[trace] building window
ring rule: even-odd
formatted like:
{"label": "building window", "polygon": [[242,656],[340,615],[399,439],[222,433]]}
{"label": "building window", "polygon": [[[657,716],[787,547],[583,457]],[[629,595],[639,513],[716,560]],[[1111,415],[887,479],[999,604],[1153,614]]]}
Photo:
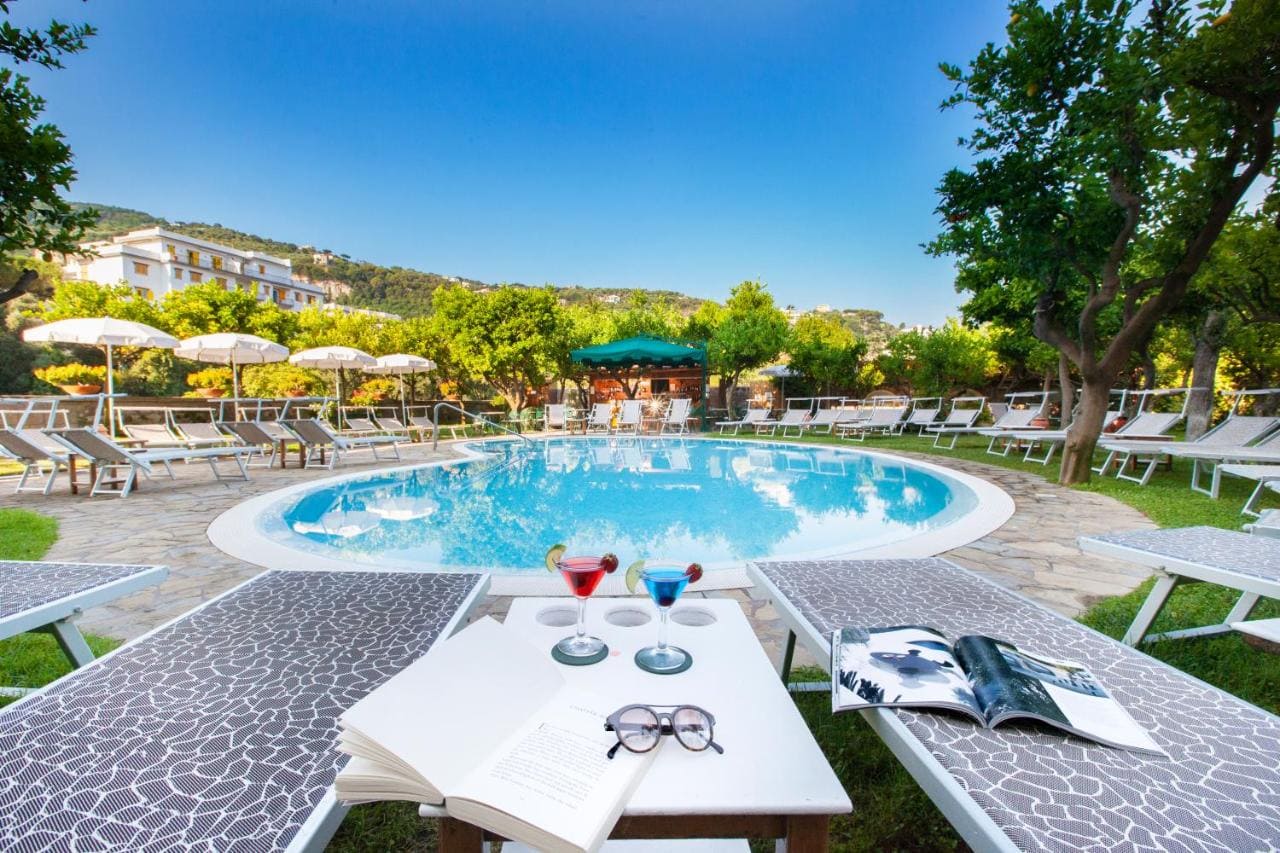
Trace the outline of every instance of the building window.
{"label": "building window", "polygon": [[148,300],[152,300],[152,292],[150,289],[143,287],[135,287],[135,291],[138,297]]}
{"label": "building window", "polygon": [[308,295],[307,300],[307,304],[315,304],[317,298],[313,295]]}
{"label": "building window", "polygon": [[166,244],[166,248],[167,252],[172,260],[177,260],[178,254],[175,245],[171,243]]}
{"label": "building window", "polygon": [[223,277],[214,277],[214,281],[221,287],[225,290],[227,289],[227,279]]}
{"label": "building window", "polygon": [[195,266],[199,265],[200,256],[198,251],[188,250],[187,253],[187,264]]}
{"label": "building window", "polygon": [[133,267],[133,272],[138,275],[148,275],[149,270],[149,266],[144,263],[135,261],[132,265]]}
{"label": "building window", "polygon": [[258,264],[257,266],[259,274],[265,275],[265,266],[262,264]]}
{"label": "building window", "polygon": [[193,283],[199,283],[202,279],[202,274],[192,270],[189,274],[189,280]]}
{"label": "building window", "polygon": [[180,268],[174,268],[173,273],[173,278],[176,280],[183,280],[183,270]]}
{"label": "building window", "polygon": [[88,280],[89,276],[90,267],[88,263],[83,263],[79,265],[79,275],[82,280]]}
{"label": "building window", "polygon": [[221,270],[223,267],[223,261],[222,257],[218,256],[211,256],[211,264],[213,269],[217,270]]}
{"label": "building window", "polygon": [[278,302],[285,300],[285,291],[279,287],[275,289],[274,297]]}

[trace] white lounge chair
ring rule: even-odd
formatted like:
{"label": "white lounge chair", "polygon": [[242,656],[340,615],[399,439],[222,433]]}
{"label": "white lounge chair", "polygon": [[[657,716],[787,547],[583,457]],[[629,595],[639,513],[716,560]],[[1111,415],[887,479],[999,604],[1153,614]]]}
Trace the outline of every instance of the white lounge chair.
{"label": "white lounge chair", "polygon": [[[22,465],[23,471],[14,490],[15,494],[27,491],[38,491],[45,495],[50,494],[60,472],[65,471],[74,493],[77,485],[73,476],[75,455],[40,432],[33,430],[0,429],[0,454]],[[34,477],[37,483],[28,486],[28,481]],[[43,466],[50,469],[46,475]]]}
{"label": "white lounge chair", "polygon": [[1257,505],[1267,490],[1280,493],[1280,464],[1226,464],[1216,466],[1214,473],[1215,487],[1222,476],[1227,475],[1255,481],[1257,485],[1240,512],[1245,516],[1258,517],[1261,513]]}
{"label": "white lounge chair", "polygon": [[818,409],[808,421],[798,426],[799,435],[803,435],[809,431],[831,435],[838,424],[851,422],[857,419],[859,414],[856,409],[841,406]]}
{"label": "white lounge chair", "polygon": [[611,430],[614,434],[626,432],[637,434],[641,431],[643,419],[643,400],[623,400],[621,405],[616,424]]}
{"label": "white lounge chair", "polygon": [[610,431],[612,424],[612,404],[608,403],[595,403],[589,416],[585,428],[586,431],[599,430],[606,432]]}
{"label": "white lounge chair", "polygon": [[[921,435],[931,434],[934,438],[934,447],[942,447],[940,441],[943,435],[951,435],[950,444],[944,448],[953,450],[960,435],[974,432],[973,426],[987,402],[985,397],[957,397],[952,400],[946,418],[940,423],[923,429]],[[961,404],[976,404],[976,406],[961,407]]]}
{"label": "white lounge chair", "polygon": [[669,400],[667,408],[659,422],[659,434],[665,434],[669,433],[682,434],[689,432],[688,422],[690,415],[692,402],[690,398],[673,398]]}
{"label": "white lounge chair", "polygon": [[719,421],[715,423],[723,435],[726,428],[733,427],[735,436],[742,427],[752,427],[768,418],[770,410],[766,408],[749,408],[742,419],[736,420],[729,420]]}
{"label": "white lounge chair", "polygon": [[412,441],[412,433],[413,429],[392,414],[377,414],[375,417],[375,423],[379,432],[400,437],[407,441]]}
{"label": "white lounge chair", "polygon": [[[284,424],[304,447],[304,467],[309,467],[317,458],[331,470],[339,460],[341,453],[364,449],[370,450],[375,460],[384,460],[379,454],[379,448],[389,448],[397,462],[401,459],[398,446],[401,439],[395,436],[373,435],[348,436],[335,433],[323,422],[318,419],[285,420]],[[326,448],[331,450],[328,463],[324,462]]]}
{"label": "white lounge chair", "polygon": [[[1171,457],[1193,460],[1190,489],[1217,499],[1219,494],[1220,480],[1216,470],[1225,463],[1235,463],[1280,464],[1280,431],[1275,428],[1280,425],[1280,418],[1272,418],[1274,423],[1269,436],[1253,443],[1202,446],[1197,442],[1164,444],[1160,449]],[[1210,468],[1211,480],[1209,487],[1201,486],[1200,479],[1202,465]]]}
{"label": "white lounge chair", "polygon": [[899,433],[914,427],[917,432],[922,432],[926,428],[933,425],[941,411],[942,397],[927,397],[925,398],[912,398],[911,403],[911,411],[909,416],[901,425]]}
{"label": "white lounge chair", "polygon": [[344,427],[339,434],[346,436],[364,436],[381,434],[382,430],[371,417],[349,417],[343,416]]}
{"label": "white lounge chair", "polygon": [[811,419],[808,409],[797,409],[785,410],[779,419],[767,419],[754,425],[756,434],[761,434],[767,429],[770,435],[776,435],[778,429],[782,429],[782,435],[786,436],[789,429],[796,429],[798,436],[804,425]]}
{"label": "white lounge chair", "polygon": [[866,436],[873,433],[892,434],[899,430],[908,411],[907,406],[882,406],[871,409],[870,418],[848,424],[837,425],[836,430],[842,438],[865,441]]}
{"label": "white lounge chair", "polygon": [[[69,450],[86,459],[98,469],[89,493],[92,497],[104,492],[126,498],[136,485],[139,473],[149,479],[154,462],[162,465],[171,479],[174,477],[171,465],[175,462],[205,461],[218,481],[233,479],[248,480],[247,459],[260,450],[255,446],[231,446],[196,448],[163,448],[140,450],[127,449],[108,437],[93,430],[84,428],[48,430],[50,436],[62,444]],[[237,467],[238,475],[224,475],[218,463],[232,461]],[[120,489],[115,493],[109,487],[118,485]]]}
{"label": "white lounge chair", "polygon": [[563,404],[547,404],[544,408],[542,422],[544,431],[549,431],[555,429],[564,430],[568,431],[567,405]]}
{"label": "white lounge chair", "polygon": [[[1137,483],[1143,486],[1147,484],[1162,459],[1180,455],[1191,457],[1199,450],[1225,450],[1238,454],[1242,448],[1270,432],[1280,423],[1280,418],[1262,416],[1233,414],[1194,441],[1179,444],[1144,442],[1104,441],[1100,444],[1109,454],[1103,468],[1107,468],[1113,457],[1120,456],[1116,477]],[[1137,476],[1125,473],[1125,467],[1131,460],[1141,468]],[[1199,488],[1194,473],[1192,487],[1207,494],[1211,491]]]}

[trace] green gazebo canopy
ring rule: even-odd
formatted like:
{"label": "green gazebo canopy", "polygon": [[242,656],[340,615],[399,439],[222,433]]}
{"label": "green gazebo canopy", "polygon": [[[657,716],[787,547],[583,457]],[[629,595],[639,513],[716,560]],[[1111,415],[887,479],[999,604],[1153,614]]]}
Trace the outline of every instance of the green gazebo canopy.
{"label": "green gazebo canopy", "polygon": [[637,336],[600,345],[573,350],[571,354],[572,361],[590,368],[601,368],[619,370],[635,367],[650,368],[706,367],[706,353],[704,349],[673,343],[651,336]]}

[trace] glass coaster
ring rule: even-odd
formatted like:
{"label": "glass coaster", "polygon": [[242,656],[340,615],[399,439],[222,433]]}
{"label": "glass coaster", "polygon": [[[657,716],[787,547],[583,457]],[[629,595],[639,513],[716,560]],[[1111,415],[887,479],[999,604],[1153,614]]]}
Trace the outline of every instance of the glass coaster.
{"label": "glass coaster", "polygon": [[594,664],[603,660],[609,655],[609,649],[606,643],[597,653],[587,656],[570,656],[565,654],[556,646],[552,647],[551,654],[554,660],[565,665],[576,666],[584,666]]}
{"label": "glass coaster", "polygon": [[659,675],[669,675],[678,674],[686,671],[692,666],[692,655],[685,650],[685,658],[682,664],[674,668],[660,669],[650,667],[641,657],[641,653],[638,651],[634,660],[637,666],[644,671]]}

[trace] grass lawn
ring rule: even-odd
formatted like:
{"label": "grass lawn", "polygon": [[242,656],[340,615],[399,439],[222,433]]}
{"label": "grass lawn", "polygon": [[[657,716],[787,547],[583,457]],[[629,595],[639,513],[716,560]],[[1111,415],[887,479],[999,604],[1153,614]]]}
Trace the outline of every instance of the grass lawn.
{"label": "grass lawn", "polygon": [[[846,853],[883,850],[940,851],[964,849],[964,844],[858,714],[832,716],[827,693],[796,694],[795,701],[854,803],[855,813],[832,822],[832,849]],[[1249,647],[1236,634],[1221,637],[1156,643],[1144,650],[1178,668],[1274,712],[1280,712],[1280,656]],[[1106,477],[1079,488],[1107,495],[1139,509],[1162,526],[1211,525],[1237,530],[1244,519],[1238,513],[1251,488],[1249,483],[1228,477],[1218,502],[1188,490],[1188,465],[1182,462],[1174,473],[1159,471],[1147,488]],[[412,803],[387,803],[354,807],[329,849],[338,851],[435,850],[435,823],[418,819]],[[37,686],[55,678],[70,669],[51,637],[27,635],[0,642],[0,683]],[[929,441],[909,436],[872,438],[863,445],[825,437],[806,437],[803,441],[873,449],[915,451],[1026,470],[1056,481],[1056,464],[1042,466],[985,454],[986,439],[963,437],[955,451],[933,450]],[[1227,589],[1197,583],[1177,590],[1154,630],[1161,631],[1220,621],[1235,598]],[[0,510],[0,559],[38,559],[56,539],[56,521],[20,510]],[[1149,587],[1149,582],[1131,594],[1102,601],[1081,617],[1084,623],[1118,639],[1123,634]],[[90,636],[89,643],[98,655],[117,645],[113,641]],[[1256,616],[1280,616],[1280,602],[1267,601]],[[826,680],[821,670],[797,671],[800,680]],[[753,844],[758,853],[772,849],[772,844]]]}

